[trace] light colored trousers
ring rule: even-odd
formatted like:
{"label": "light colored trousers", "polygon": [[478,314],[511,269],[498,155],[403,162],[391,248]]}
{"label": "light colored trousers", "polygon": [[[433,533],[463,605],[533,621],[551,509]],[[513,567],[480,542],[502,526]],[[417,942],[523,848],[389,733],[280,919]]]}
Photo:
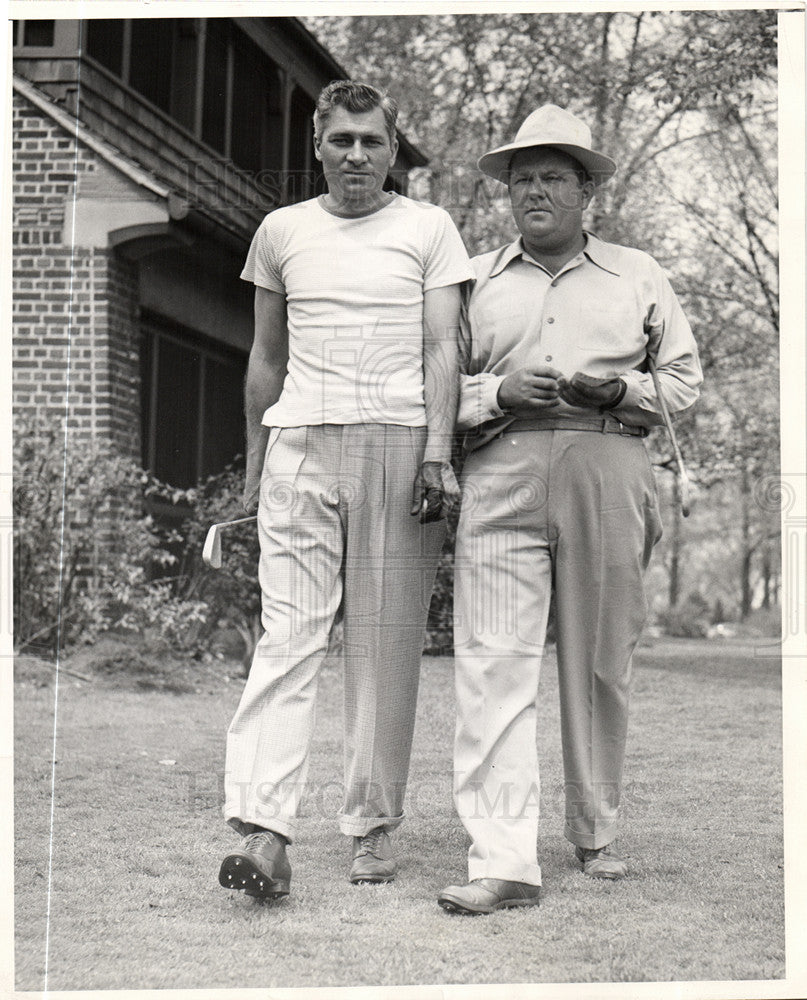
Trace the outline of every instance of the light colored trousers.
{"label": "light colored trousers", "polygon": [[455,739],[454,803],[470,837],[469,878],[492,877],[541,884],[536,852],[540,793],[536,738],[536,704],[551,592],[554,585],[565,790],[565,836],[580,847],[599,848],[615,838],[625,746],[632,655],[647,613],[642,576],[661,532],[652,470],[641,438],[566,429],[505,433],[467,458],[463,473],[463,496],[455,559],[455,620],[457,725]]}
{"label": "light colored trousers", "polygon": [[402,821],[426,619],[446,523],[422,525],[410,514],[413,486],[425,446],[426,428],[368,424],[313,426],[272,430],[264,463],[258,517],[263,636],[258,645],[238,709],[227,734],[224,818],[241,833],[252,823],[294,838],[305,787],[319,673],[337,611],[343,609],[345,788],[339,826],[344,834],[360,836],[379,826],[392,829]]}

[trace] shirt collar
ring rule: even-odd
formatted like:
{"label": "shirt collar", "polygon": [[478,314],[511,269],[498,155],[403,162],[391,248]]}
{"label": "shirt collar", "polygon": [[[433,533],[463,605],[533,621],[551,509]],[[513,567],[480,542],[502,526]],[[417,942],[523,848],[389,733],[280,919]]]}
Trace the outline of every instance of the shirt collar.
{"label": "shirt collar", "polygon": [[604,242],[591,232],[585,231],[587,239],[583,252],[594,264],[618,277],[620,276],[619,262],[613,246]]}
{"label": "shirt collar", "polygon": [[524,251],[520,235],[516,240],[502,248],[499,253],[498,260],[490,272],[490,277],[493,278],[499,274],[514,260],[520,257]]}
{"label": "shirt collar", "polygon": [[[604,242],[591,232],[584,231],[587,238],[586,245],[582,252],[597,266],[619,277],[620,273],[616,256],[610,245]],[[516,240],[502,248],[496,263],[490,272],[490,278],[495,277],[504,271],[507,266],[514,260],[521,257],[525,252],[520,235]]]}

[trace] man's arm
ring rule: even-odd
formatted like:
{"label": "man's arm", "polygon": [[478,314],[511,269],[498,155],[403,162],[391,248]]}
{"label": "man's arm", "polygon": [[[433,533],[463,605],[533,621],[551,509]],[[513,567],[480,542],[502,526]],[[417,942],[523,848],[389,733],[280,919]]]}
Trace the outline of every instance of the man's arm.
{"label": "man's arm", "polygon": [[457,429],[461,431],[473,431],[481,425],[498,418],[513,417],[527,418],[539,416],[558,405],[558,379],[561,374],[557,369],[544,364],[506,374],[498,374],[483,371],[472,375],[468,374],[472,355],[472,333],[468,308],[471,289],[467,284],[463,290],[460,313],[459,340],[459,359],[460,375]]}
{"label": "man's arm", "polygon": [[446,515],[459,499],[459,489],[450,463],[459,392],[458,340],[460,285],[454,284],[425,291],[423,308],[424,328],[423,343],[424,397],[427,426],[427,438],[422,467],[415,482],[412,515],[420,514],[422,521],[437,520]]}
{"label": "man's arm", "polygon": [[424,336],[423,340],[424,396],[428,432],[424,461],[450,461],[458,401],[458,364],[459,284],[427,290],[424,294]]}
{"label": "man's arm", "polygon": [[245,406],[247,441],[246,476],[243,503],[248,513],[253,513],[257,506],[263,462],[270,429],[261,423],[265,410],[277,401],[281,393],[288,363],[288,335],[285,294],[256,286],[254,307],[255,327],[253,344],[250,352],[245,387]]}
{"label": "man's arm", "polygon": [[[655,261],[651,261],[653,294],[644,323],[647,339],[647,352],[655,361],[664,398],[671,414],[685,412],[697,399],[703,378],[696,344],[691,329],[669,281]],[[652,376],[646,371],[631,369],[609,379],[588,379],[580,373],[561,381],[561,397],[571,405],[605,409],[626,424],[650,427],[661,424],[663,420]]]}

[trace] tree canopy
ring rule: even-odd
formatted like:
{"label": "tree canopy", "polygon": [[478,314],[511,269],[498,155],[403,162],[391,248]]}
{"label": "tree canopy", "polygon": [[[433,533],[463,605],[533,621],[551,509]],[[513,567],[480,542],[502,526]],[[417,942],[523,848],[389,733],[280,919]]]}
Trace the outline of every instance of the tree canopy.
{"label": "tree canopy", "polygon": [[[769,547],[775,514],[752,501],[761,482],[778,474],[778,288],[776,150],[777,19],[775,10],[470,14],[306,18],[309,27],[354,77],[388,90],[401,105],[400,127],[429,157],[429,166],[412,176],[412,195],[439,203],[450,211],[472,254],[493,248],[516,236],[505,188],[477,171],[476,160],[484,152],[511,139],[526,115],[543,103],[555,103],[579,115],[592,128],[593,146],[615,157],[618,175],[598,193],[586,224],[602,237],[646,249],[665,266],[690,318],[700,346],[705,382],[699,407],[678,426],[704,505],[716,484],[733,483],[735,509],[726,527],[744,572],[742,604],[749,605],[753,556]],[[668,446],[660,435],[653,438],[658,466],[672,467]]]}

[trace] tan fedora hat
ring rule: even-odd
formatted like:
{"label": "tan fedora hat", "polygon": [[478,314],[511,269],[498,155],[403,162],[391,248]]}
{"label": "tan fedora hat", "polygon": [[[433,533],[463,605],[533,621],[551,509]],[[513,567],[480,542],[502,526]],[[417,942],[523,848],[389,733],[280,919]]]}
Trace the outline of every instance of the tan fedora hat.
{"label": "tan fedora hat", "polygon": [[532,112],[525,120],[519,129],[513,142],[499,147],[483,155],[478,161],[479,169],[492,178],[506,182],[510,161],[517,150],[541,146],[549,146],[560,150],[570,155],[583,165],[596,185],[602,184],[616,172],[616,163],[609,157],[591,149],[591,131],[586,124],[567,111],[555,105],[547,104]]}

